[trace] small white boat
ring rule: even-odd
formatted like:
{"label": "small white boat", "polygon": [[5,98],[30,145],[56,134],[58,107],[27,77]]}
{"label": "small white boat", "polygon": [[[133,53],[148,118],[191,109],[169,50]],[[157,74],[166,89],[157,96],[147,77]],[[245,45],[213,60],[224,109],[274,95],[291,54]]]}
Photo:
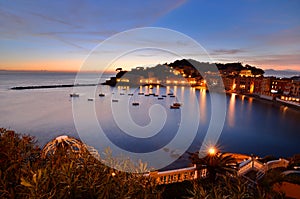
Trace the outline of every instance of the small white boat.
{"label": "small white boat", "polygon": [[170,104],[170,108],[173,109],[179,109],[181,107],[181,103],[178,102],[174,102],[171,106]]}
{"label": "small white boat", "polygon": [[178,102],[174,102],[173,105],[174,106],[179,106],[179,108],[182,104]]}
{"label": "small white boat", "polygon": [[70,97],[79,97],[79,94],[77,93],[72,93],[71,92]]}
{"label": "small white boat", "polygon": [[179,106],[170,105],[170,109],[179,109],[181,107]]}

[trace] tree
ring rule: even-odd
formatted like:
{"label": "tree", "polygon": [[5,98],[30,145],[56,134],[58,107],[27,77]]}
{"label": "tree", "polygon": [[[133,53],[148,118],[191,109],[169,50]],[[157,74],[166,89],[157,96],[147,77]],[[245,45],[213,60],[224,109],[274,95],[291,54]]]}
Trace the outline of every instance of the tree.
{"label": "tree", "polygon": [[213,154],[209,154],[202,158],[199,157],[199,152],[195,152],[190,154],[190,158],[193,164],[196,164],[196,166],[198,170],[207,169],[208,177],[209,178],[211,182],[215,182],[217,179],[217,175],[221,175],[220,176],[228,174],[235,174],[236,170],[237,161],[230,155],[225,153],[221,153],[217,152]]}

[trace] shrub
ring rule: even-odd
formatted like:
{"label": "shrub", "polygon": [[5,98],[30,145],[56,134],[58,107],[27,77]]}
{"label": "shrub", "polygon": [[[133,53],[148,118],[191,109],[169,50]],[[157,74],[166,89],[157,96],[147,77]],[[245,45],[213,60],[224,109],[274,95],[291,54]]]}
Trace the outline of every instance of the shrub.
{"label": "shrub", "polygon": [[[122,172],[106,166],[99,161],[85,149],[81,150],[80,154],[66,148],[61,148],[49,155],[45,155],[41,156],[42,150],[36,146],[34,138],[30,136],[20,135],[12,131],[4,129],[0,129],[0,187],[0,198],[101,198],[160,198],[161,193],[157,187],[155,180],[140,174]],[[128,159],[120,161],[113,158],[107,149],[106,157],[106,161],[114,161],[119,167],[124,166],[128,167],[132,166],[132,170],[138,170],[145,169],[145,164],[140,162],[139,167],[134,167],[135,165]]]}

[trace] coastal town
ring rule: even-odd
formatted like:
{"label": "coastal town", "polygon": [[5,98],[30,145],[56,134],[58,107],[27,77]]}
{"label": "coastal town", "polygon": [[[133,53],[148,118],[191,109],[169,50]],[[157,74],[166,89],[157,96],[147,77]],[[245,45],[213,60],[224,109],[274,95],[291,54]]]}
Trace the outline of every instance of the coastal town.
{"label": "coastal town", "polygon": [[[287,104],[294,106],[300,106],[300,76],[295,76],[288,78],[284,78],[272,76],[264,76],[264,70],[246,64],[244,67],[241,63],[214,64],[206,63],[202,63],[192,60],[184,60],[178,60],[173,63],[160,65],[150,68],[138,67],[134,68],[129,71],[125,71],[121,68],[117,68],[118,74],[105,82],[106,84],[114,86],[115,85],[156,85],[169,86],[173,85],[182,86],[190,86],[199,89],[208,89],[214,86],[221,85],[223,84],[226,92],[248,95],[255,97]],[[214,71],[209,70],[215,65],[219,69]]]}

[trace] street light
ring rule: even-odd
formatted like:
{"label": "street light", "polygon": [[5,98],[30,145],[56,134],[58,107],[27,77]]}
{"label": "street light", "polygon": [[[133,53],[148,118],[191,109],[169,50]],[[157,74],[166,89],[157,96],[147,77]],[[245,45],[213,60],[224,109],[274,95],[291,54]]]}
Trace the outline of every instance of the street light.
{"label": "street light", "polygon": [[217,151],[215,147],[210,147],[208,150],[208,154],[212,156],[214,156],[215,155]]}

